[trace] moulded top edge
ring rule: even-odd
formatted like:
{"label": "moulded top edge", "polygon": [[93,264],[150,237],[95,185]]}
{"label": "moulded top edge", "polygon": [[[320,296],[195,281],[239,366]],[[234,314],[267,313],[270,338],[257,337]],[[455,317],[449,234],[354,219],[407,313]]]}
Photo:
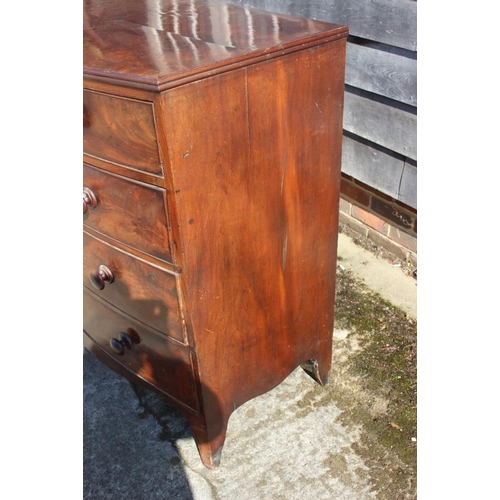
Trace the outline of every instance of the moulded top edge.
{"label": "moulded top edge", "polygon": [[310,45],[320,44],[330,39],[347,37],[348,27],[303,18],[271,13],[210,0],[86,0],[84,4],[84,74],[87,78],[112,81],[119,83],[160,89],[174,82],[200,74],[215,73],[228,66],[245,64],[259,58],[264,58]]}

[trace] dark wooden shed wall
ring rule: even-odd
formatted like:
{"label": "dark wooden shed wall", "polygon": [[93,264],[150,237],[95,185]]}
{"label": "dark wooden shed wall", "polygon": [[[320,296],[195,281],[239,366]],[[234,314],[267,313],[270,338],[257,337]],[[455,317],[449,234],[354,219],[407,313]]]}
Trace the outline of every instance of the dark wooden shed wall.
{"label": "dark wooden shed wall", "polygon": [[347,49],[345,106],[344,117],[344,146],[342,171],[347,175],[415,210],[417,206],[416,162],[417,158],[417,4],[415,0],[228,0],[232,3],[259,8],[272,12],[285,13],[349,26],[350,32]]}

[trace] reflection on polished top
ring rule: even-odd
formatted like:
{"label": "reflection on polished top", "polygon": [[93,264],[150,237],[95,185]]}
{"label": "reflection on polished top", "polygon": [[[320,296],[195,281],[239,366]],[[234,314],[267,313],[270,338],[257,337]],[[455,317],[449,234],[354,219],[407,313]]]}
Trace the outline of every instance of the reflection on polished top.
{"label": "reflection on polished top", "polygon": [[111,81],[118,83],[163,89],[182,83],[201,73],[215,73],[229,66],[243,65],[250,59],[271,57],[275,54],[291,51],[295,47],[302,47],[310,41],[327,40],[347,36],[348,27],[278,14],[272,14],[243,7],[222,3],[216,0],[84,0],[84,77]]}

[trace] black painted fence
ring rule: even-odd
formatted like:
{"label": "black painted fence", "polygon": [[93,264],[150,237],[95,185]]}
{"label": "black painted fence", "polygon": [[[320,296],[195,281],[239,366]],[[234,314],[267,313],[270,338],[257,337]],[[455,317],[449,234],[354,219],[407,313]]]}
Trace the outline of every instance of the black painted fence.
{"label": "black painted fence", "polygon": [[417,208],[417,6],[416,0],[229,0],[230,3],[263,9],[272,12],[290,14],[349,26],[350,30],[347,51],[345,104],[344,117],[343,172],[381,192],[413,208]]}

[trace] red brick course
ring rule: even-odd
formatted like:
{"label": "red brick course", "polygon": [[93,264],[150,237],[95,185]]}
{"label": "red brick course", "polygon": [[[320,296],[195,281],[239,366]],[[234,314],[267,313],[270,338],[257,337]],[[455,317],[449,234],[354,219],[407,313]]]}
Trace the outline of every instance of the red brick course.
{"label": "red brick course", "polygon": [[416,264],[417,242],[417,214],[415,210],[400,203],[381,193],[375,191],[352,178],[343,175],[341,181],[341,197],[339,205],[341,216],[340,220],[353,230],[384,247],[391,252]]}

